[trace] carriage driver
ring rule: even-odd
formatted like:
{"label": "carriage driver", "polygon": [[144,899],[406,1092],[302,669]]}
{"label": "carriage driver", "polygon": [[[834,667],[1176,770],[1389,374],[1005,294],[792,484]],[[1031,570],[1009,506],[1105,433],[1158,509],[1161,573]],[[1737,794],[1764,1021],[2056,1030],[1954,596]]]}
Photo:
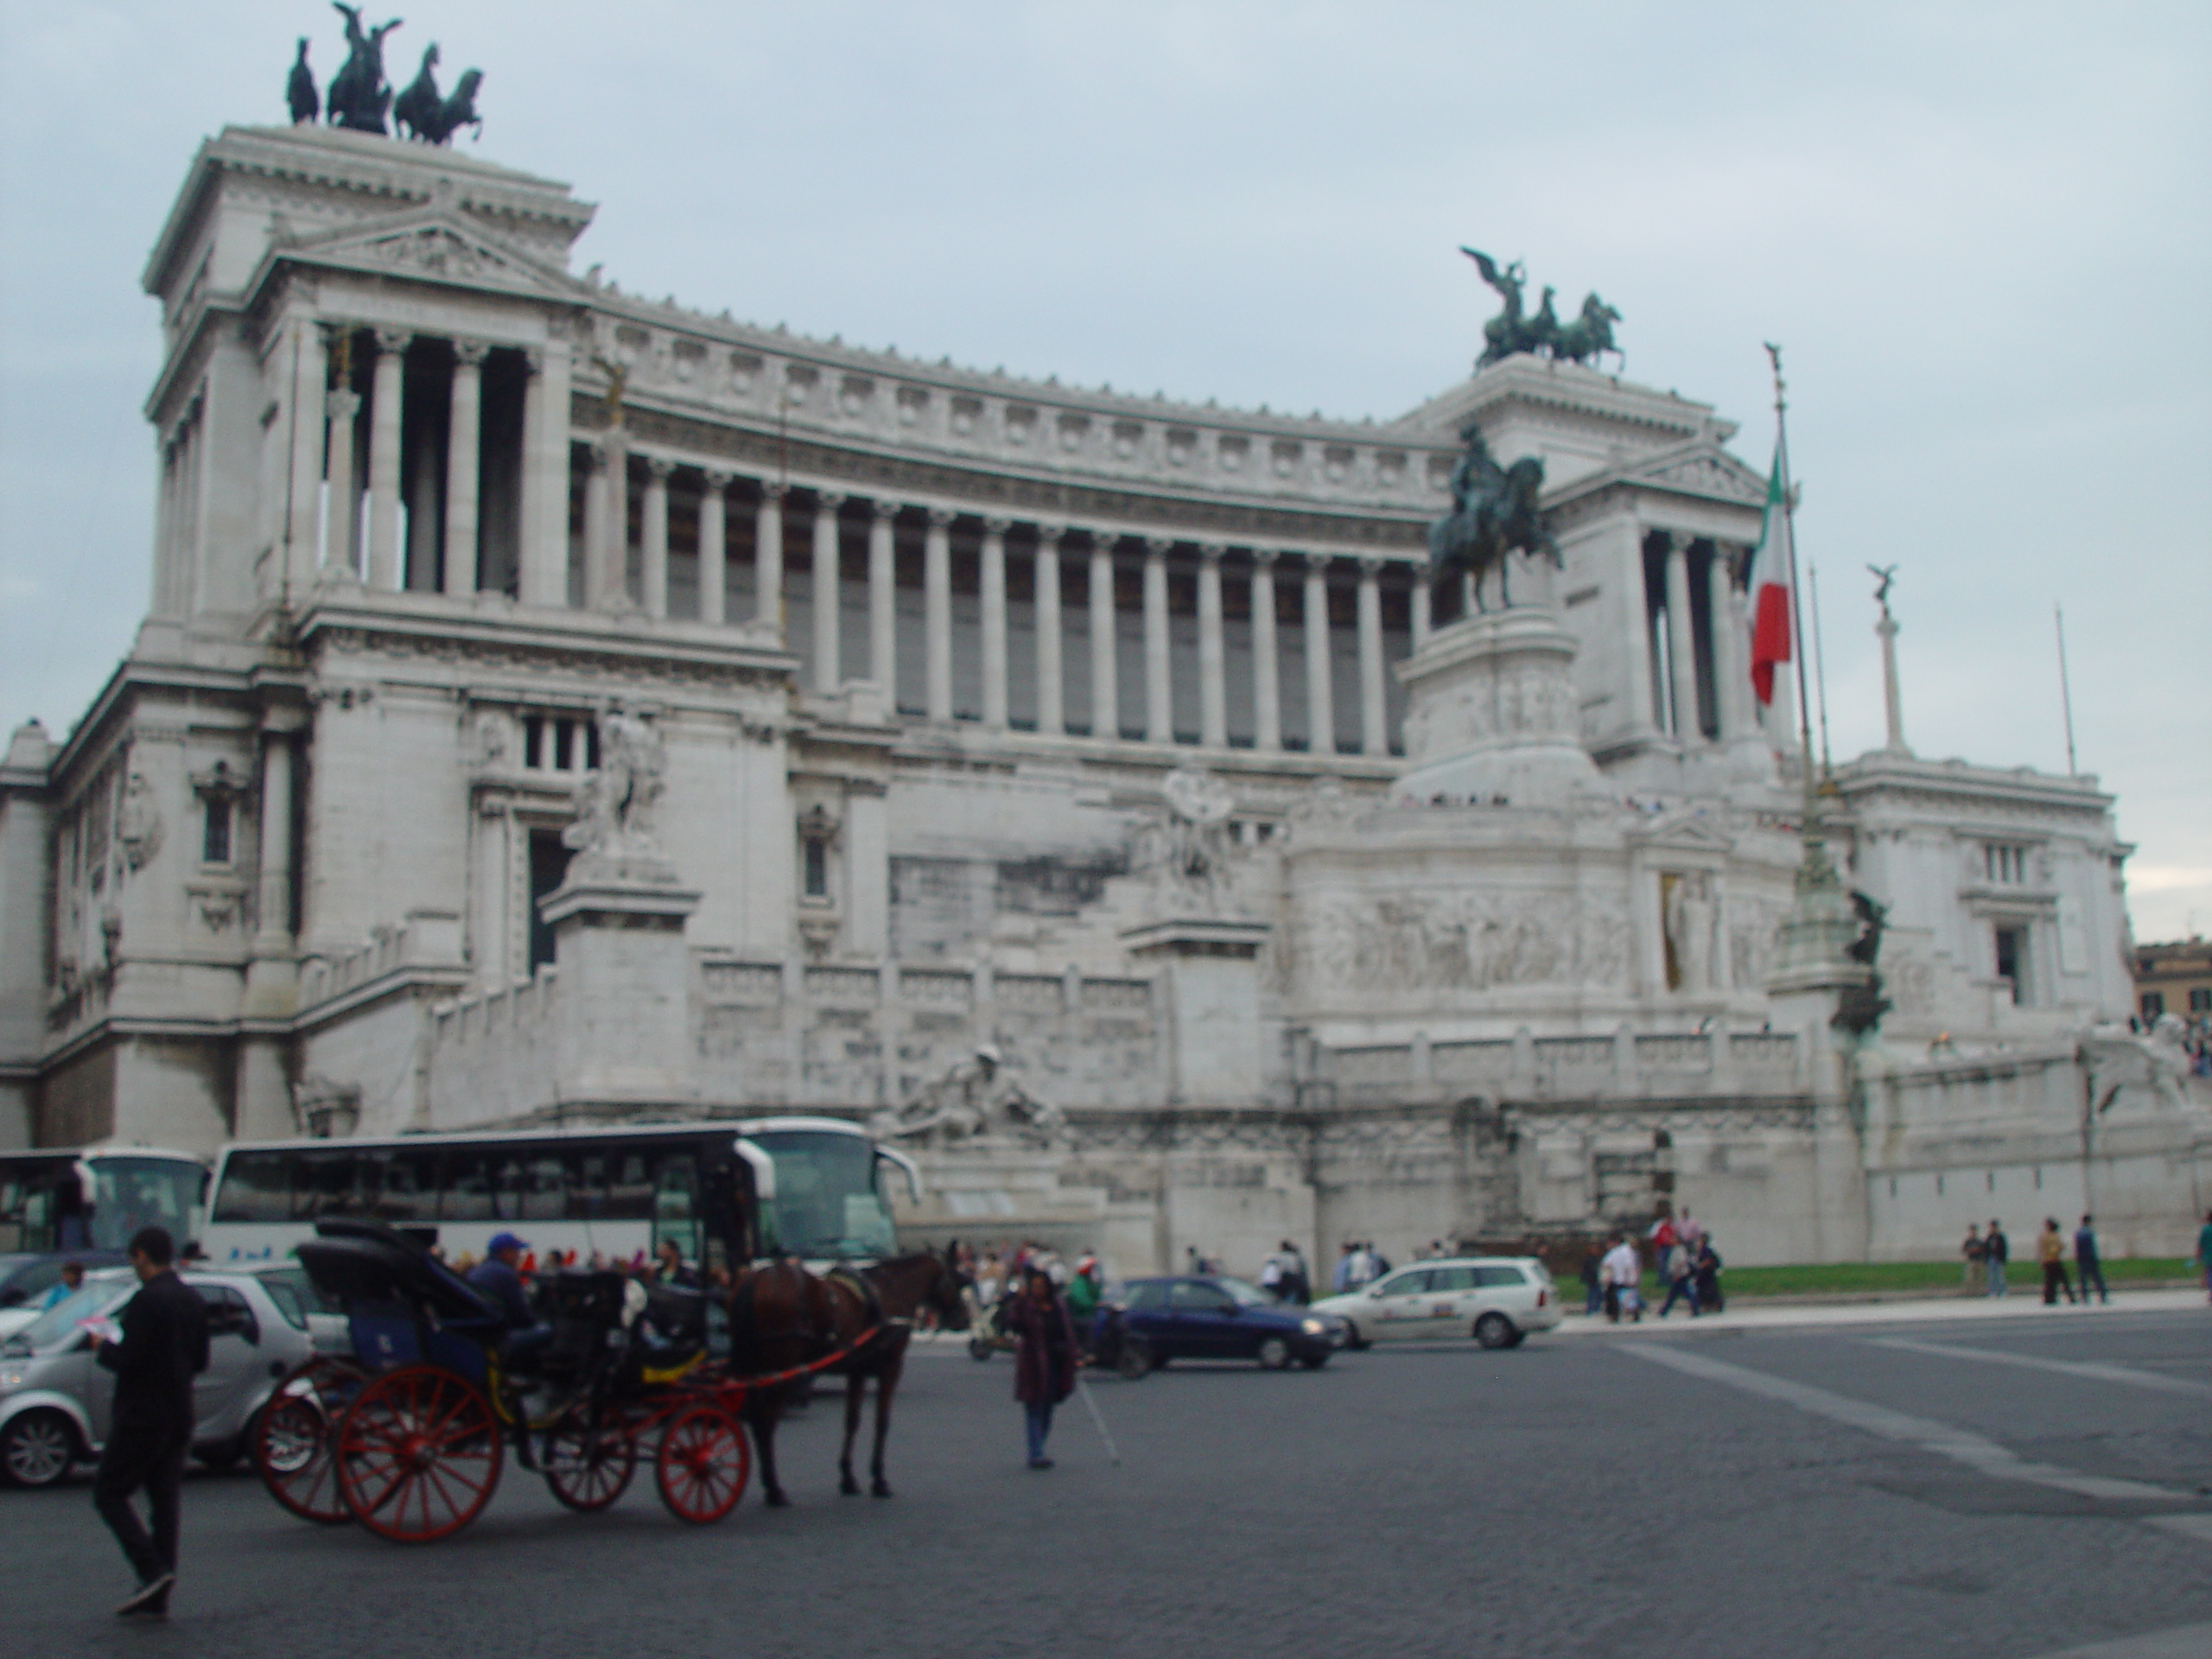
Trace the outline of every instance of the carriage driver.
{"label": "carriage driver", "polygon": [[468,1282],[501,1312],[508,1325],[502,1346],[502,1358],[510,1368],[522,1368],[550,1345],[553,1333],[550,1325],[537,1319],[529,1306],[518,1263],[530,1245],[510,1232],[501,1232],[490,1240],[486,1260],[468,1273]]}

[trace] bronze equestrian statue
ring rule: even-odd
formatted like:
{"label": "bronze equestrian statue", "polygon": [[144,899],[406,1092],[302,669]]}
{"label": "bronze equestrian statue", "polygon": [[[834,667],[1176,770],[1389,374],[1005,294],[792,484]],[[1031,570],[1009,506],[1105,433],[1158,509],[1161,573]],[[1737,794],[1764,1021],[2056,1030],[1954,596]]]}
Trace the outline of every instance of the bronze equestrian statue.
{"label": "bronze equestrian statue", "polygon": [[306,37],[298,37],[297,54],[288,79],[287,98],[292,121],[296,124],[314,124],[321,114],[321,105],[315,79],[308,61],[310,41]]}
{"label": "bronze equestrian statue", "polygon": [[1548,555],[1556,568],[1563,563],[1555,542],[1543,524],[1540,504],[1545,467],[1541,457],[1524,457],[1505,467],[1491,455],[1477,421],[1470,419],[1460,431],[1465,448],[1451,477],[1452,512],[1431,524],[1428,537],[1432,570],[1438,577],[1462,569],[1471,575],[1477,610],[1488,611],[1483,599],[1483,579],[1493,567],[1498,573],[1501,608],[1511,609],[1508,581],[1507,555],[1515,550]]}
{"label": "bronze equestrian statue", "polygon": [[385,77],[382,54],[385,36],[402,24],[398,17],[365,32],[360,25],[361,7],[333,0],[334,6],[346,19],[349,56],[327,88],[327,108],[329,124],[381,135],[385,134],[385,117],[394,94]]}
{"label": "bronze equestrian statue", "polygon": [[1586,296],[1579,317],[1565,325],[1559,324],[1554,308],[1554,288],[1544,287],[1541,303],[1535,315],[1523,316],[1522,297],[1526,278],[1524,268],[1520,261],[1502,267],[1484,252],[1464,245],[1460,250],[1475,263],[1484,281],[1500,295],[1503,309],[1484,325],[1485,350],[1476,364],[1477,370],[1518,353],[1548,356],[1555,360],[1585,363],[1609,353],[1625,360],[1613,340],[1611,326],[1620,320],[1620,313],[1592,293]]}

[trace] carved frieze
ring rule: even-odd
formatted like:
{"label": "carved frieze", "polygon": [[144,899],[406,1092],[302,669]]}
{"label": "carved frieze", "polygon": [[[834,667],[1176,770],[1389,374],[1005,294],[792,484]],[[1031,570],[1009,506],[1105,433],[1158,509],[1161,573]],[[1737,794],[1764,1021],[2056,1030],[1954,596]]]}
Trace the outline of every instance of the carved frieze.
{"label": "carved frieze", "polygon": [[1308,901],[1294,916],[1284,950],[1288,987],[1297,995],[1316,998],[1430,991],[1478,991],[1507,986],[1560,985],[1617,988],[1628,982],[1630,940],[1627,919],[1618,909],[1591,904],[1586,894],[1491,891],[1412,891],[1376,898],[1329,897]]}

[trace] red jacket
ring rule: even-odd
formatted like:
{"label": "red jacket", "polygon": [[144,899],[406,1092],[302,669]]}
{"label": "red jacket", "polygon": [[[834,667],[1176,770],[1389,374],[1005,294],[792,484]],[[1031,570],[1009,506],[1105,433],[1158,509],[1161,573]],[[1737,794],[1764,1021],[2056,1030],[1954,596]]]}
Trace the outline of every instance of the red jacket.
{"label": "red jacket", "polygon": [[1017,1339],[1014,1397],[1024,1403],[1058,1403],[1068,1398],[1074,1389],[1077,1351],[1073,1327],[1063,1300],[1056,1290],[1048,1304],[1039,1305],[1025,1292],[1015,1298],[1007,1311],[1007,1324]]}

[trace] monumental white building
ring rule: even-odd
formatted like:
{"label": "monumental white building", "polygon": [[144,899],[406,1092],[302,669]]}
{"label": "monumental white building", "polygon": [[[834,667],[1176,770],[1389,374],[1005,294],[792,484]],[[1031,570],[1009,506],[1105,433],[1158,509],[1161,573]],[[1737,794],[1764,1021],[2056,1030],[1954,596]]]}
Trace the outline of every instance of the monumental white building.
{"label": "monumental white building", "polygon": [[[1749,692],[1740,584],[1765,487],[1712,408],[1569,364],[1514,356],[1394,419],[1352,424],[1141,398],[869,353],[630,296],[565,263],[594,210],[563,185],[442,149],[314,127],[228,129],[200,149],[146,268],[167,350],[146,404],[159,455],[149,603],[133,650],[71,732],[17,728],[0,765],[0,1144],[135,1140],[208,1150],[227,1139],[782,1108],[876,1120],[923,1147],[933,1179],[916,1230],[1083,1237],[1132,1270],[1200,1249],[1242,1262],[1276,1242],[1566,1235],[1686,1203],[1745,1261],[1948,1252],[1967,1219],[2100,1211],[2111,1249],[2171,1248],[2212,1175],[2212,1116],[2151,1046],[2084,1033],[2130,1010],[2120,842],[2095,780],[1923,760],[1892,744],[1837,768],[1821,816],[1843,881],[1891,907],[1878,963],[1894,1007],[1864,1049],[1834,1031],[1834,997],[1776,955],[1801,858],[1803,791],[1787,699],[1763,716]],[[1502,460],[1539,455],[1564,568],[1515,569],[1516,610],[1477,617],[1423,560],[1471,417]]]}

